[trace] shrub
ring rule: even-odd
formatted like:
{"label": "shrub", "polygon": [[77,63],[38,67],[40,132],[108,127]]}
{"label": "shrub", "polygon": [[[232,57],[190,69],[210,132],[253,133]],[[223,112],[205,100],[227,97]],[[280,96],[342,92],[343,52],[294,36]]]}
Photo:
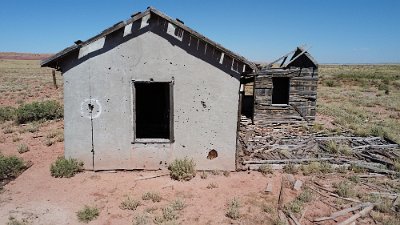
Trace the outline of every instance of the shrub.
{"label": "shrub", "polygon": [[327,162],[323,162],[319,164],[321,165],[320,169],[321,173],[323,173],[324,174],[333,172],[333,168],[331,164]]}
{"label": "shrub", "polygon": [[18,136],[14,136],[12,139],[13,142],[18,142],[18,141],[22,140],[22,138]]}
{"label": "shrub", "polygon": [[271,207],[271,206],[264,203],[264,204],[261,205],[261,207],[262,211],[269,214],[273,212],[273,207]]}
{"label": "shrub", "polygon": [[179,211],[185,208],[185,204],[181,199],[177,199],[171,203],[170,206],[171,206],[173,210],[175,210]]}
{"label": "shrub", "polygon": [[189,159],[185,157],[183,160],[179,159],[176,159],[169,165],[168,169],[170,170],[170,175],[172,179],[179,180],[183,180],[187,181],[192,179],[196,175],[195,166],[193,159]]}
{"label": "shrub", "polygon": [[44,143],[47,147],[52,146],[55,142],[54,141],[50,139],[46,139],[44,142]]}
{"label": "shrub", "polygon": [[7,126],[3,128],[3,133],[5,134],[9,134],[14,132],[14,129],[12,128],[13,127]]}
{"label": "shrub", "polygon": [[335,86],[335,82],[332,80],[326,80],[325,83],[326,86],[330,87],[334,87]]}
{"label": "shrub", "polygon": [[34,133],[38,131],[39,129],[38,125],[36,124],[30,124],[26,130],[31,133]]}
{"label": "shrub", "polygon": [[387,213],[391,212],[392,204],[392,200],[385,198],[381,198],[381,199],[378,204],[377,203],[374,207],[375,210],[380,212],[383,213]]}
{"label": "shrub", "polygon": [[86,223],[87,223],[95,219],[99,216],[99,210],[95,207],[90,207],[86,205],[84,208],[76,213],[79,221]]}
{"label": "shrub", "polygon": [[173,208],[168,206],[162,209],[162,211],[163,217],[165,221],[169,221],[177,219],[177,215]]}
{"label": "shrub", "polygon": [[0,181],[1,181],[8,178],[14,178],[18,176],[22,171],[26,169],[26,166],[24,162],[21,158],[14,156],[5,156],[0,153]]}
{"label": "shrub", "polygon": [[311,163],[307,165],[303,165],[302,164],[301,169],[303,173],[303,174],[307,176],[311,174],[319,173],[321,169],[321,164],[318,162],[311,162]]}
{"label": "shrub", "polygon": [[350,181],[357,184],[358,183],[361,181],[360,177],[355,175],[353,175],[348,178],[349,180]]}
{"label": "shrub", "polygon": [[388,135],[387,133],[382,126],[376,125],[374,125],[370,130],[371,135],[379,137],[387,137]]}
{"label": "shrub", "polygon": [[220,175],[220,171],[218,170],[212,170],[211,173],[213,175]]}
{"label": "shrub", "polygon": [[139,205],[141,204],[140,201],[135,200],[130,198],[131,197],[127,197],[126,199],[121,202],[120,207],[121,209],[126,210],[132,210],[132,211],[136,210]]}
{"label": "shrub", "polygon": [[0,122],[9,121],[14,120],[15,118],[15,108],[8,106],[4,106],[6,107],[0,107]]}
{"label": "shrub", "polygon": [[22,221],[22,222],[18,220],[13,217],[9,217],[9,220],[6,225],[27,225],[27,223],[26,223]]}
{"label": "shrub", "polygon": [[22,105],[16,110],[17,118],[17,122],[20,124],[33,121],[45,120],[49,120],[61,118],[63,117],[63,109],[62,105],[55,101],[51,100],[49,101],[39,102],[35,102]]}
{"label": "shrub", "polygon": [[366,172],[366,169],[356,164],[350,164],[349,170],[353,171],[355,173],[362,173]]}
{"label": "shrub", "polygon": [[345,165],[343,165],[336,168],[336,169],[338,173],[347,173],[348,169]]}
{"label": "shrub", "polygon": [[50,170],[53,177],[58,177],[62,178],[63,177],[67,178],[72,177],[77,173],[83,171],[83,162],[70,158],[71,159],[66,159],[63,157],[59,157],[56,161],[55,163],[51,164]]}
{"label": "shrub", "polygon": [[353,186],[350,182],[346,181],[341,181],[343,182],[336,183],[334,186],[336,189],[335,193],[342,197],[350,197],[354,196],[355,193],[353,189],[352,190]]}
{"label": "shrub", "polygon": [[302,209],[303,205],[303,202],[299,201],[301,200],[296,199],[291,202],[285,205],[285,210],[286,210],[290,212],[296,213],[300,213]]}
{"label": "shrub", "polygon": [[21,154],[29,151],[29,147],[25,144],[20,144],[17,146],[17,150],[19,154],[20,153]]}
{"label": "shrub", "polygon": [[230,176],[230,172],[228,171],[223,171],[223,175],[226,177],[229,177]]}
{"label": "shrub", "polygon": [[232,219],[235,220],[240,218],[240,213],[239,209],[240,207],[240,203],[238,199],[235,198],[228,203],[228,207],[226,215],[227,217]]}
{"label": "shrub", "polygon": [[133,224],[136,225],[145,225],[149,224],[149,220],[147,216],[145,215],[139,215],[135,217],[134,220]]}
{"label": "shrub", "polygon": [[285,221],[278,218],[274,218],[272,221],[272,225],[287,225],[287,223]]}
{"label": "shrub", "polygon": [[304,203],[309,202],[311,201],[313,196],[311,190],[307,188],[308,189],[305,189],[298,197],[297,195],[297,199]]}
{"label": "shrub", "polygon": [[350,146],[344,144],[340,144],[342,145],[339,145],[339,152],[344,155],[348,156],[352,155],[352,150]]}
{"label": "shrub", "polygon": [[286,173],[292,174],[296,174],[298,173],[298,169],[294,164],[290,163],[283,166],[283,171]]}
{"label": "shrub", "polygon": [[264,175],[271,174],[273,174],[272,166],[268,164],[263,164],[265,165],[261,165],[258,170],[260,172]]}
{"label": "shrub", "polygon": [[162,198],[161,197],[158,193],[152,192],[147,192],[143,194],[142,197],[143,200],[152,200],[154,202],[160,202]]}
{"label": "shrub", "polygon": [[339,148],[335,141],[332,140],[328,141],[328,142],[326,146],[329,153],[336,154],[339,152]]}
{"label": "shrub", "polygon": [[395,171],[400,172],[400,159],[399,158],[395,160],[394,159],[393,166]]}
{"label": "shrub", "polygon": [[305,189],[303,192],[292,201],[285,205],[285,210],[295,213],[299,213],[302,211],[304,203],[312,201],[312,197],[313,197],[312,193],[310,189]]}
{"label": "shrub", "polygon": [[218,185],[214,183],[210,183],[209,185],[208,183],[207,189],[211,189],[218,188]]}

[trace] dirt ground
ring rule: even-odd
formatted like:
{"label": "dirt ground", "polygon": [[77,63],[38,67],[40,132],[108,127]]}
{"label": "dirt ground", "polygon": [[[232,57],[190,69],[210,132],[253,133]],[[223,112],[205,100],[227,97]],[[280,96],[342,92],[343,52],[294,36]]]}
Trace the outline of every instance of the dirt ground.
{"label": "dirt ground", "polygon": [[[331,174],[314,176],[290,175],[277,171],[270,175],[265,176],[256,171],[232,172],[228,174],[207,172],[207,178],[202,180],[200,171],[195,178],[187,182],[174,181],[168,175],[168,171],[134,171],[98,172],[86,171],[71,178],[55,178],[50,175],[49,166],[55,161],[57,157],[63,155],[63,142],[56,142],[50,146],[44,145],[49,133],[61,131],[63,127],[63,121],[48,121],[41,125],[38,131],[33,133],[27,132],[20,133],[26,126],[16,126],[14,132],[7,134],[1,133],[2,141],[0,148],[5,155],[19,155],[26,161],[30,161],[34,164],[17,178],[6,185],[0,195],[0,224],[6,224],[10,217],[32,224],[80,224],[75,213],[86,205],[95,206],[101,211],[98,218],[88,224],[132,224],[137,216],[144,216],[148,218],[151,225],[156,216],[160,216],[163,208],[175,200],[180,198],[185,204],[185,208],[179,212],[175,224],[273,224],[277,217],[278,198],[281,191],[282,179],[284,184],[282,197],[284,205],[292,200],[304,190],[295,191],[290,183],[297,179],[301,180],[307,184],[323,180],[324,185],[329,185],[339,180],[346,179],[346,175]],[[337,203],[338,199],[321,196],[313,192],[313,201],[305,204],[301,213],[297,214],[302,224],[312,224],[312,220],[317,217],[326,216],[342,207],[348,207],[351,202],[344,201]],[[241,217],[237,220],[232,220],[226,216],[228,202],[235,198],[239,200]],[[127,196],[140,201],[141,205],[134,211],[123,210],[119,207],[121,203]],[[31,150],[22,154],[17,153],[17,144],[12,140],[17,134],[22,138],[21,142],[27,143]],[[148,191],[159,193],[162,198],[161,202],[144,201],[141,196]],[[359,224],[373,224],[371,219],[367,218],[362,220]],[[272,187],[271,192],[265,192],[268,184]],[[264,211],[265,206],[272,208],[271,212]],[[322,224],[336,224],[333,220]],[[207,188],[211,184],[215,184],[216,188]],[[150,178],[156,175],[162,175],[156,178]],[[357,187],[362,191],[366,187]],[[344,220],[346,216],[338,219]]]}
{"label": "dirt ground", "polygon": [[[16,179],[5,186],[3,191],[0,195],[0,224],[6,224],[10,217],[26,221],[30,224],[75,224],[79,223],[75,214],[86,205],[97,206],[100,210],[100,217],[89,224],[131,224],[135,215],[144,215],[147,208],[158,207],[151,214],[161,214],[161,208],[178,198],[183,200],[187,206],[181,213],[179,221],[183,224],[228,224],[232,221],[225,216],[227,202],[235,197],[239,198],[243,205],[242,209],[244,216],[240,222],[259,223],[268,218],[268,215],[263,215],[259,204],[264,201],[276,205],[276,194],[263,195],[267,182],[276,184],[273,189],[273,193],[279,193],[280,174],[266,177],[257,172],[246,173],[248,172],[232,173],[227,177],[222,174],[216,175],[208,174],[207,179],[201,179],[199,174],[192,180],[188,182],[182,182],[171,180],[167,171],[153,171],[83,172],[72,178],[55,178],[50,175],[49,166],[55,161],[57,157],[63,155],[63,143],[58,142],[51,146],[46,146],[42,143],[49,131],[62,129],[62,121],[53,121],[44,125],[35,133],[26,132],[20,135],[30,148],[30,151],[20,155],[26,161],[30,161],[34,164]],[[0,144],[3,154],[10,155],[19,155],[16,149],[18,145],[11,140],[15,134],[2,134],[6,141]],[[143,202],[135,212],[120,209],[119,205],[127,195]],[[159,192],[162,198],[162,202],[156,203],[141,200],[142,194],[149,191]],[[140,180],[155,175],[165,175],[154,179]],[[206,188],[211,183],[216,184],[218,188],[210,189]]]}

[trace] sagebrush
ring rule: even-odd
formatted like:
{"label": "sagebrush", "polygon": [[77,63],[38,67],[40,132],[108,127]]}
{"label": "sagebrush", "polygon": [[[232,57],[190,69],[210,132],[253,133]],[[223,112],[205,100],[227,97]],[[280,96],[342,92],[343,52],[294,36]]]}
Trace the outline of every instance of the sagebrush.
{"label": "sagebrush", "polygon": [[1,154],[0,155],[0,181],[4,180],[5,179],[14,178],[18,176],[22,171],[26,169],[26,165],[22,159],[18,157],[14,156],[5,156]]}
{"label": "sagebrush", "polygon": [[36,121],[45,120],[51,120],[61,118],[63,117],[63,106],[59,103],[58,102],[53,100],[48,100],[50,101],[36,102],[30,103],[22,105],[16,109],[16,121],[20,124]]}
{"label": "sagebrush", "polygon": [[194,159],[189,159],[185,157],[184,159],[176,159],[170,164],[168,168],[170,171],[170,175],[172,179],[179,180],[183,180],[187,181],[190,180],[196,176],[195,164],[193,160]]}
{"label": "sagebrush", "polygon": [[63,157],[59,157],[56,161],[55,163],[51,164],[50,170],[53,177],[57,177],[61,178],[63,177],[67,178],[72,177],[77,173],[83,171],[83,167],[84,163],[75,159],[69,158],[70,159],[66,159]]}
{"label": "sagebrush", "polygon": [[94,207],[91,207],[86,205],[83,209],[77,212],[77,214],[78,220],[82,222],[87,223],[95,219],[99,216],[99,212],[98,208]]}

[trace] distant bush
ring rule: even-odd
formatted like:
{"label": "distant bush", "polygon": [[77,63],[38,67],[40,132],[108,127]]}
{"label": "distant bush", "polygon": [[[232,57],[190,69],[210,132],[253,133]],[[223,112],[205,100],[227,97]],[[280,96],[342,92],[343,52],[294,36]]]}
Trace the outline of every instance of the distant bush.
{"label": "distant bush", "polygon": [[298,166],[297,168],[294,164],[290,163],[289,164],[285,164],[283,167],[283,169],[284,173],[293,174],[297,174],[298,172]]}
{"label": "distant bush", "polygon": [[258,170],[260,172],[264,175],[271,174],[273,174],[273,170],[271,165],[267,164],[263,164],[265,165],[261,165]]}
{"label": "distant bush", "polygon": [[143,194],[142,197],[143,200],[152,200],[152,202],[159,202],[163,199],[162,198],[159,193],[153,192],[147,192]]}
{"label": "distant bush", "polygon": [[235,198],[228,203],[228,208],[226,214],[227,217],[232,219],[235,220],[240,218],[240,203],[238,199]]}
{"label": "distant bush", "polygon": [[137,207],[141,204],[140,201],[138,201],[129,197],[128,197],[122,201],[120,205],[120,208],[124,210],[131,210],[133,211],[137,209]]}
{"label": "distant bush", "polygon": [[168,168],[170,171],[170,175],[172,179],[179,180],[183,180],[187,181],[190,180],[195,177],[196,173],[195,166],[193,159],[189,159],[185,157],[182,161],[182,159],[177,159],[172,162],[169,166]]}
{"label": "distant bush", "polygon": [[51,100],[47,101],[30,103],[22,105],[16,110],[16,119],[19,124],[20,124],[33,121],[45,120],[49,120],[61,118],[63,117],[63,108],[61,104],[55,101]]}
{"label": "distant bush", "polygon": [[81,210],[77,212],[77,214],[78,220],[82,222],[87,223],[95,219],[99,216],[99,212],[98,208],[94,207],[85,206],[84,209]]}
{"label": "distant bush", "polygon": [[325,85],[329,87],[333,87],[336,86],[334,81],[332,80],[326,80],[325,83]]}
{"label": "distant bush", "polygon": [[14,156],[5,156],[1,154],[0,155],[0,181],[1,181],[8,178],[14,178],[18,176],[22,171],[26,169],[26,166],[24,162],[21,158]]}
{"label": "distant bush", "polygon": [[355,193],[353,189],[353,185],[349,182],[347,181],[344,181],[334,184],[334,186],[336,189],[335,193],[342,197],[352,197],[356,194]]}
{"label": "distant bush", "polygon": [[6,107],[0,107],[0,122],[9,121],[14,120],[15,118],[15,110],[16,112],[15,108],[8,106],[4,106]]}
{"label": "distant bush", "polygon": [[29,147],[25,144],[21,143],[23,144],[19,144],[17,147],[17,149],[18,153],[19,153],[21,154],[29,151]]}
{"label": "distant bush", "polygon": [[59,157],[56,161],[55,163],[51,164],[50,170],[53,177],[61,177],[59,178],[65,177],[67,178],[72,177],[77,173],[83,171],[83,162],[79,161],[75,159],[66,159],[63,157]]}

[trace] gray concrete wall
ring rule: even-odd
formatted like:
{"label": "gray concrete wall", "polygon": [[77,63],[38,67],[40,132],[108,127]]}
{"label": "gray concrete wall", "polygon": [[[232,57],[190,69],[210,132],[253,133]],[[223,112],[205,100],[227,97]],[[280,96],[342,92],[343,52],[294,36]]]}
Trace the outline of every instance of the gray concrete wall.
{"label": "gray concrete wall", "polygon": [[[95,153],[94,158],[94,169],[98,170],[119,169],[156,169],[164,167],[175,158],[182,158],[186,156],[195,160],[198,169],[217,170],[235,170],[235,163],[239,81],[236,77],[200,58],[168,39],[169,34],[161,30],[154,32],[149,30],[133,38],[120,42],[122,36],[129,35],[125,28],[124,34],[120,33],[115,37],[107,37],[106,41],[101,40],[89,48],[81,50],[80,57],[88,57],[83,61],[73,59],[63,66],[69,69],[64,71],[65,135],[65,156],[83,160],[87,169],[92,169],[91,136],[91,120],[87,105],[94,104],[93,119],[93,135]],[[132,106],[134,102],[132,95],[132,80],[143,81],[149,81],[151,78],[156,82],[174,80],[173,91],[174,115],[173,119],[174,143],[132,143],[134,136]],[[100,48],[107,48],[108,43],[113,46],[101,54],[91,55],[82,51],[92,51]],[[208,152],[213,149],[218,152],[218,157],[211,160],[207,159]],[[141,23],[141,28],[148,25]]]}

